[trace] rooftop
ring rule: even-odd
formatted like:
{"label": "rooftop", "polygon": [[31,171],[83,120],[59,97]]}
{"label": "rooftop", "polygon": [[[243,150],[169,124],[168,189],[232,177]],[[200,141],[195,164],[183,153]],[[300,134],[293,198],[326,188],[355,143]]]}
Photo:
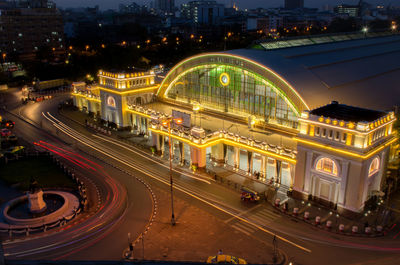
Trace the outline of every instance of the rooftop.
{"label": "rooftop", "polygon": [[304,36],[285,38],[277,40],[270,40],[259,44],[263,49],[268,50],[287,48],[299,46],[318,45],[318,44],[339,42],[352,40],[356,40],[368,38],[381,37],[392,35],[392,32],[372,32],[367,35],[362,32],[350,32],[348,33],[339,33],[316,35],[308,36]]}
{"label": "rooftop", "polygon": [[355,122],[359,122],[363,121],[367,122],[371,122],[376,120],[387,115],[387,113],[382,111],[373,110],[350,106],[333,101],[332,103],[315,109],[309,112],[313,115],[328,117],[332,119]]}
{"label": "rooftop", "polygon": [[[224,53],[247,58],[256,62],[272,70],[279,75],[296,90],[310,108],[312,109],[335,100],[348,105],[383,110],[392,110],[393,106],[400,105],[400,91],[398,87],[400,80],[400,34],[396,33],[384,36],[369,33],[362,39],[341,40],[336,36],[337,41],[333,41],[317,44],[294,46],[283,48],[284,44],[279,48],[266,50],[246,49],[229,50]],[[309,42],[304,39],[295,42]],[[328,38],[323,36],[319,38]]]}

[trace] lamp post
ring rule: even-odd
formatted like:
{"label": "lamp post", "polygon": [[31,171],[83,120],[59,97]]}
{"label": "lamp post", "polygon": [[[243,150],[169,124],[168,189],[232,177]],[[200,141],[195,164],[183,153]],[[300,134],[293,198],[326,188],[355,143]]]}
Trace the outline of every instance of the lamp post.
{"label": "lamp post", "polygon": [[172,137],[171,130],[171,121],[173,121],[177,124],[182,124],[182,119],[180,118],[172,119],[174,118],[169,118],[167,119],[162,121],[162,125],[168,127],[169,147],[169,160],[170,168],[169,172],[170,178],[170,187],[171,207],[171,225],[174,226],[175,224],[174,208],[173,199],[173,187],[172,168],[172,148],[171,139],[172,141],[171,135]]}

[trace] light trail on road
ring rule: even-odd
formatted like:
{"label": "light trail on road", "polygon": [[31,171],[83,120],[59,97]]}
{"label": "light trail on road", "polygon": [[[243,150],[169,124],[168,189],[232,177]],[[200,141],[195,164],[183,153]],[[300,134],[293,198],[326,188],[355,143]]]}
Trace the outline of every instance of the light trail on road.
{"label": "light trail on road", "polygon": [[[90,246],[97,242],[112,231],[112,227],[124,216],[122,215],[116,220],[109,222],[105,219],[101,218],[96,218],[96,216],[102,216],[106,215],[115,216],[124,203],[124,198],[126,198],[126,192],[101,166],[94,162],[85,158],[85,161],[97,167],[97,169],[80,160],[84,158],[80,155],[43,141],[39,141],[34,143],[34,144],[67,160],[79,167],[93,172],[96,174],[100,174],[104,177],[104,181],[108,184],[109,189],[106,189],[105,199],[101,206],[96,212],[92,219],[84,220],[82,224],[70,230],[74,226],[70,225],[56,230],[47,236],[53,236],[59,232],[64,232],[61,238],[54,243],[26,250],[13,252],[4,252],[6,257],[15,256],[13,257],[20,258],[35,255],[71,246],[78,243],[82,243],[83,240],[92,239],[89,243],[82,246],[77,246],[69,249],[75,251],[67,253],[61,257],[65,257]],[[39,238],[29,238],[25,240],[11,241],[2,243],[6,247],[15,243],[27,242]],[[104,234],[103,231],[111,230]]]}
{"label": "light trail on road", "polygon": [[[130,162],[126,162],[130,160],[128,159],[125,161],[119,158],[121,154],[115,152],[111,149],[105,146],[100,144],[71,128],[57,119],[49,113],[47,111],[47,115],[43,113],[42,114],[47,120],[51,122],[53,126],[77,141],[121,163],[129,167],[134,169],[151,178],[163,183],[168,186],[170,186],[170,182],[156,175],[151,173],[148,169],[145,170]],[[201,195],[195,194],[187,188],[183,187],[178,184],[174,184],[174,188],[212,207],[241,221],[249,224],[262,231],[283,241],[284,242],[289,244],[308,253],[311,253],[311,250],[298,244],[271,231],[261,226],[239,216],[219,206],[212,203],[201,197]]]}

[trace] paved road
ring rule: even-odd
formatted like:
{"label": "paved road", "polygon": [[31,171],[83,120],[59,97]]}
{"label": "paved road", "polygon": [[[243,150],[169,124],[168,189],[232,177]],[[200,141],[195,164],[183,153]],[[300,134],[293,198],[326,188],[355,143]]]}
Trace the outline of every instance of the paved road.
{"label": "paved road", "polygon": [[[133,241],[143,231],[148,222],[153,210],[153,203],[151,194],[148,188],[132,176],[126,174],[86,154],[84,149],[80,150],[75,146],[71,145],[68,139],[61,139],[20,119],[12,117],[16,124],[14,131],[18,135],[31,143],[36,142],[44,148],[48,148],[64,155],[77,158],[90,167],[82,168],[70,162],[71,167],[75,167],[76,175],[83,176],[94,185],[98,198],[89,212],[81,215],[76,219],[77,224],[68,224],[65,228],[51,230],[43,237],[22,238],[2,242],[6,258],[19,259],[62,259],[82,257],[93,259],[121,259],[123,248],[127,246],[127,234],[130,233]],[[42,104],[35,104],[24,107],[21,111],[17,110],[17,114],[29,117],[28,121],[40,127],[40,109],[55,105],[46,103]],[[114,242],[106,248],[97,243],[105,239],[107,243]],[[8,111],[15,101],[11,99]],[[39,115],[28,115],[38,113]]]}
{"label": "paved road", "polygon": [[[389,238],[382,238],[370,239],[345,237],[328,233],[279,215],[266,204],[254,205],[244,204],[240,202],[238,193],[221,186],[208,179],[200,179],[176,167],[173,175],[175,182],[175,195],[182,199],[189,200],[195,206],[206,210],[245,235],[250,235],[265,242],[272,242],[273,235],[278,235],[278,247],[287,253],[298,264],[352,264],[356,263],[385,264],[395,263],[399,257],[400,245],[397,239]],[[42,124],[46,129],[56,131],[56,127],[59,135],[67,135],[74,140],[73,148],[84,149],[103,161],[107,161],[122,170],[143,179],[151,185],[168,190],[168,169],[167,165],[137,148],[120,143],[111,138],[88,131],[79,125],[69,121],[61,121],[55,112],[46,109],[43,116],[48,122]],[[89,248],[81,255],[96,256],[95,248],[103,249],[110,244],[107,237],[94,246],[93,250]]]}

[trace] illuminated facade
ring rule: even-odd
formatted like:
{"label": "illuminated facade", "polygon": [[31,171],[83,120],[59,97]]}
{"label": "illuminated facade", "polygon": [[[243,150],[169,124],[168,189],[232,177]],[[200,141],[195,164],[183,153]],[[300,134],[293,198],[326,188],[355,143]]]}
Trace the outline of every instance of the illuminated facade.
{"label": "illuminated facade", "polygon": [[146,72],[124,73],[113,73],[100,70],[98,74],[99,83],[91,87],[76,85],[73,88],[73,92],[74,104],[81,110],[88,112],[92,112],[102,119],[106,121],[114,123],[119,127],[131,126],[137,128],[145,128],[147,121],[139,117],[133,117],[127,110],[127,106],[132,104],[141,105],[151,102],[158,87],[155,83],[155,75],[153,71]]}
{"label": "illuminated facade", "polygon": [[303,110],[309,109],[308,107],[296,91],[280,76],[270,69],[256,62],[244,57],[220,53],[211,53],[192,57],[180,63],[171,70],[162,83],[157,95],[168,100],[178,101],[188,105],[198,104],[211,111],[226,113],[232,113],[244,117],[254,116],[258,120],[271,124],[283,125],[288,127],[297,128],[297,118]]}
{"label": "illuminated facade", "polygon": [[378,194],[381,189],[382,180],[390,152],[390,145],[397,140],[392,133],[392,127],[395,120],[393,112],[389,113],[358,108],[340,104],[335,102],[311,111],[303,112],[299,120],[300,131],[298,136],[296,174],[294,185],[294,189],[297,194],[306,198],[310,196],[324,203],[358,213],[362,209],[366,200],[372,196]]}
{"label": "illuminated facade", "polygon": [[[336,45],[326,44],[318,46],[288,48],[276,51],[244,50],[200,54],[186,59],[174,66],[163,79],[157,82],[157,77],[153,72],[139,73],[111,73],[99,71],[99,84],[87,89],[74,88],[74,102],[80,109],[97,113],[102,119],[116,123],[118,127],[131,126],[132,132],[146,134],[155,152],[163,156],[169,154],[165,142],[172,141],[173,156],[183,165],[188,162],[191,167],[203,168],[208,165],[221,166],[239,172],[257,181],[273,185],[283,191],[293,190],[293,196],[315,199],[332,207],[355,212],[361,211],[366,200],[381,190],[384,182],[387,161],[394,155],[393,145],[396,141],[392,127],[395,118],[393,113],[353,107],[333,102],[322,107],[315,107],[332,99],[339,99],[356,106],[369,106],[387,108],[393,104],[397,97],[386,97],[383,101],[371,85],[381,80],[385,76],[372,73],[370,77],[353,76],[352,69],[358,69],[370,64],[363,62],[361,66],[351,67],[348,61],[333,61],[348,57],[346,43],[342,41],[343,57],[337,55]],[[400,39],[397,35],[385,38],[357,41],[357,52],[364,51],[366,56],[350,61],[357,64],[369,58],[374,45],[388,42],[395,48]],[[172,117],[184,119],[182,125],[172,125],[171,135],[161,122]],[[387,59],[385,68],[399,69],[398,64]],[[378,89],[394,91],[392,82],[385,82],[385,86]],[[329,71],[335,72],[346,70],[346,75],[328,75]],[[335,56],[327,56],[331,51]],[[340,89],[333,85],[340,84]]]}

